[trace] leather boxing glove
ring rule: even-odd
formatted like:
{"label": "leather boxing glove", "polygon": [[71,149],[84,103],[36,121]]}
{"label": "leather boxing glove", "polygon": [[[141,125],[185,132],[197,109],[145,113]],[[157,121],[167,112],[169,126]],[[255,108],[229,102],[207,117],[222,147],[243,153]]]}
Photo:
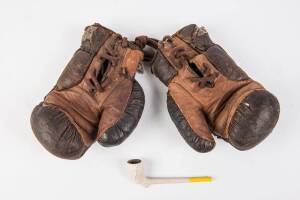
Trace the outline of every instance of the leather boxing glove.
{"label": "leather boxing glove", "polygon": [[42,145],[50,152],[59,157],[69,159],[76,159],[82,156],[89,147],[96,141],[105,146],[112,146],[117,145],[123,142],[135,128],[141,116],[144,106],[144,94],[141,87],[134,77],[138,66],[143,57],[143,53],[137,45],[118,34],[98,24],[86,27],[82,40],[81,46],[76,52],[62,73],[53,89],[48,93],[43,102],[36,106],[33,111],[31,117],[31,124],[34,134]]}
{"label": "leather boxing glove", "polygon": [[150,60],[152,73],[160,79],[168,88],[167,104],[169,113],[178,130],[188,144],[197,151],[202,152],[208,152],[214,148],[215,142],[212,133],[228,142],[236,148],[240,150],[246,150],[255,146],[268,136],[277,122],[279,115],[279,104],[276,98],[259,83],[249,78],[245,72],[241,70],[228,54],[218,45],[212,42],[206,30],[202,27],[200,28],[192,24],[181,29],[172,36],[167,36],[161,41],[154,44],[156,40],[141,36],[135,40],[141,41],[157,49],[153,55],[149,54],[144,56]]}

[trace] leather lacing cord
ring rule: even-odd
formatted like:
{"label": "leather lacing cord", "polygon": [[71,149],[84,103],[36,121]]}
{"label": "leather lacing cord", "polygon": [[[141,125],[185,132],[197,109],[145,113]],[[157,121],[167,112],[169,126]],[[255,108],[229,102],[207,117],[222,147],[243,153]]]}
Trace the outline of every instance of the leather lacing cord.
{"label": "leather lacing cord", "polygon": [[[175,46],[173,42],[173,38],[168,35],[163,37],[163,41],[161,44],[157,39],[146,37],[148,36],[140,36],[136,38],[134,43],[142,49],[144,49],[146,45],[147,45],[155,49],[158,49],[159,44],[165,45],[164,44],[163,42],[167,42],[172,46],[171,55],[173,55],[175,59],[179,60],[180,65],[177,66],[178,69],[181,69],[186,62],[190,65],[188,55],[184,47],[176,46]],[[217,72],[211,73],[208,72],[208,67],[206,63],[204,63],[203,66],[204,69],[201,71],[201,75],[198,74],[198,76],[189,78],[190,81],[195,82],[196,82],[198,87],[195,87],[194,91],[195,90],[201,89],[206,87],[211,88],[213,88],[215,84],[214,83],[216,79],[219,75]]]}
{"label": "leather lacing cord", "polygon": [[[106,60],[108,63],[107,68],[114,67],[116,67],[120,59],[120,56],[117,49],[119,45],[117,45],[117,41],[116,43],[110,45],[106,47],[104,53],[99,57],[102,59],[104,59],[104,64]],[[101,84],[109,77],[106,77],[106,72],[103,73],[100,81],[98,78],[100,72],[97,73],[97,72],[95,69],[92,75],[87,83],[91,89],[91,92],[100,91],[98,92],[103,92],[104,90],[103,86]],[[129,43],[126,37],[117,36],[121,39],[121,45],[123,48],[127,48],[129,45]],[[126,68],[122,68],[121,72],[120,70],[120,75],[123,76],[128,79],[132,79],[131,78]],[[104,66],[102,63],[102,67],[104,67]],[[101,67],[100,70],[101,72]]]}
{"label": "leather lacing cord", "polygon": [[134,42],[140,49],[144,49],[146,45],[147,45],[155,49],[159,48],[158,47],[159,40],[158,42],[158,40],[154,38],[150,38],[146,36],[140,36],[136,37],[136,38]]}
{"label": "leather lacing cord", "polygon": [[[187,78],[192,82],[196,82],[198,87],[196,87],[192,90],[197,91],[199,91],[198,90],[206,87],[211,88],[213,88],[215,84],[214,83],[216,79],[219,75],[217,72],[211,73],[208,72],[208,66],[205,62],[203,65],[204,70],[203,68],[200,73],[197,77],[193,77]],[[189,61],[188,55],[184,47],[176,46],[175,46],[173,42],[173,38],[170,36],[168,35],[163,38],[163,41],[169,42],[173,48],[171,52],[171,53],[174,57],[175,58],[179,60],[180,64],[178,67],[180,69],[182,68],[184,63],[188,63],[191,67],[191,63]],[[201,71],[198,69],[197,69],[197,70]]]}
{"label": "leather lacing cord", "polygon": [[[135,44],[137,44],[142,50],[147,45],[155,49],[158,49],[158,45],[160,44],[164,45],[164,42],[168,42],[172,47],[171,53],[174,57],[174,58],[179,60],[180,65],[177,66],[177,69],[181,69],[186,62],[190,65],[189,58],[187,53],[184,47],[176,46],[175,46],[173,42],[173,38],[168,35],[163,37],[163,41],[162,43],[158,41],[159,40],[153,38],[149,38],[146,36],[140,36],[135,39]],[[189,81],[196,82],[198,87],[194,87],[194,91],[207,87],[209,88],[213,88],[214,86],[215,79],[218,77],[219,73],[215,72],[213,73],[209,73],[208,71],[208,67],[206,63],[203,64],[204,70],[201,71],[201,74],[196,77],[192,77],[188,79],[191,80]]]}
{"label": "leather lacing cord", "polygon": [[208,67],[206,63],[203,64],[204,69],[201,71],[203,75],[203,77],[197,76],[199,77],[191,77],[188,79],[192,82],[196,82],[198,86],[198,88],[194,88],[194,91],[198,91],[196,90],[204,88],[206,87],[209,88],[213,88],[215,85],[215,81],[219,74],[219,73],[216,72],[208,74],[207,75]]}

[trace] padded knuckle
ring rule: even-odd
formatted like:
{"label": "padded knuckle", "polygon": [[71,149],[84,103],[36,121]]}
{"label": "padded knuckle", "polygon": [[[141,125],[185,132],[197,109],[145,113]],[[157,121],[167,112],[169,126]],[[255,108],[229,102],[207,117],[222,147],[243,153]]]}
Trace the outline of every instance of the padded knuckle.
{"label": "padded knuckle", "polygon": [[278,120],[280,111],[278,100],[272,94],[265,90],[258,91],[254,91],[243,100],[236,110],[232,120],[230,124],[229,131],[229,142],[235,147],[240,150],[246,150],[252,148],[258,144],[268,136],[275,126]]}
{"label": "padded knuckle", "polygon": [[87,149],[88,147],[84,145],[81,137],[74,126],[63,112],[54,107],[50,106],[43,106],[42,103],[37,106],[34,109],[31,116],[31,125],[34,133],[36,137],[39,141],[48,151],[57,156],[62,158],[69,159],[76,159],[81,157]]}

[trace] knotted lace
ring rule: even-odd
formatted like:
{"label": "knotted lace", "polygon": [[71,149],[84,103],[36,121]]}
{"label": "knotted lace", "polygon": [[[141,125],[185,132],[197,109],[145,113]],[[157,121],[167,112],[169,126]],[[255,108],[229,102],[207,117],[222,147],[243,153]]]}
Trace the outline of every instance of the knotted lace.
{"label": "knotted lace", "polygon": [[[196,77],[189,77],[188,79],[192,82],[197,82],[197,84],[198,88],[194,88],[194,90],[195,90],[207,87],[209,88],[213,88],[214,86],[215,79],[217,78],[219,74],[217,72],[211,73],[208,72],[208,67],[206,63],[203,64],[203,69],[198,71],[201,71],[201,74],[196,73],[199,75]],[[184,64],[188,63],[190,66],[189,58],[186,50],[184,47],[176,46],[174,45],[172,37],[167,35],[163,39],[163,41],[169,42],[173,48],[171,52],[171,53],[174,57],[174,58],[179,60],[180,65],[178,65],[178,68],[182,68]]]}
{"label": "knotted lace", "polygon": [[[217,78],[219,74],[217,72],[211,73],[208,74],[207,71],[208,71],[208,67],[206,63],[203,64],[204,69],[201,71],[203,75],[201,78],[201,76],[195,77],[191,77],[188,79],[192,82],[197,82],[198,84],[199,89],[207,87],[209,88],[213,88],[214,86],[215,79]],[[193,90],[197,90],[196,88]]]}
{"label": "knotted lace", "polygon": [[[124,48],[128,47],[128,41],[126,37],[122,38],[120,38],[122,42],[118,43],[118,42],[111,44],[108,46],[104,47],[104,53],[99,57],[104,60],[101,67],[99,72],[97,73],[96,68],[91,76],[88,83],[91,89],[91,92],[97,91],[102,92],[104,91],[104,87],[103,89],[102,84],[107,79],[105,71],[111,67],[116,67],[120,59],[120,54],[119,56],[118,48],[119,44]],[[121,71],[118,73],[122,76],[125,76],[126,78],[130,78],[130,77],[126,68],[121,68]],[[99,73],[102,77],[99,78]]]}

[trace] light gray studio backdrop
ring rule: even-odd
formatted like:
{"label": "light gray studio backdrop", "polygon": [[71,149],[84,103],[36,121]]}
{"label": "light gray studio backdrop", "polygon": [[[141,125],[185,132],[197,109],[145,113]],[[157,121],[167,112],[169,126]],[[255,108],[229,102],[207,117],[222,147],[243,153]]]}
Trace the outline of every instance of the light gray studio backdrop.
{"label": "light gray studio backdrop", "polygon": [[[0,86],[1,97],[0,130],[0,199],[50,199],[129,199],[133,200],[148,199],[241,199],[245,200],[262,199],[295,200],[300,198],[300,160],[299,105],[300,67],[299,63],[300,31],[299,1],[252,1],[231,0],[227,1],[182,1],[142,0],[70,1],[53,0],[49,1],[8,1],[0,0],[0,67],[1,71]],[[155,78],[146,73],[136,77],[144,89],[146,100],[144,112],[138,126],[132,134],[122,145],[112,148],[105,148],[97,144],[93,145],[80,160],[70,161],[57,158],[47,152],[38,142],[32,133],[29,120],[33,107],[38,104],[52,87],[72,55],[79,46],[84,27],[96,21],[132,39],[137,35],[146,34],[158,38],[171,34],[187,24],[194,23],[205,26],[215,42],[221,44],[235,60],[249,75],[262,83],[279,98],[281,106],[281,114],[278,124],[271,135],[262,143],[254,149],[243,152],[238,151],[223,141],[218,139],[215,149],[209,153],[201,154],[194,151],[186,144],[177,131],[167,112],[166,105],[166,88]],[[128,181],[124,175],[122,166],[129,158],[140,158],[145,161],[147,174],[154,176],[186,176],[209,175],[215,177],[215,182],[207,184],[188,184],[155,186],[145,189]]]}

